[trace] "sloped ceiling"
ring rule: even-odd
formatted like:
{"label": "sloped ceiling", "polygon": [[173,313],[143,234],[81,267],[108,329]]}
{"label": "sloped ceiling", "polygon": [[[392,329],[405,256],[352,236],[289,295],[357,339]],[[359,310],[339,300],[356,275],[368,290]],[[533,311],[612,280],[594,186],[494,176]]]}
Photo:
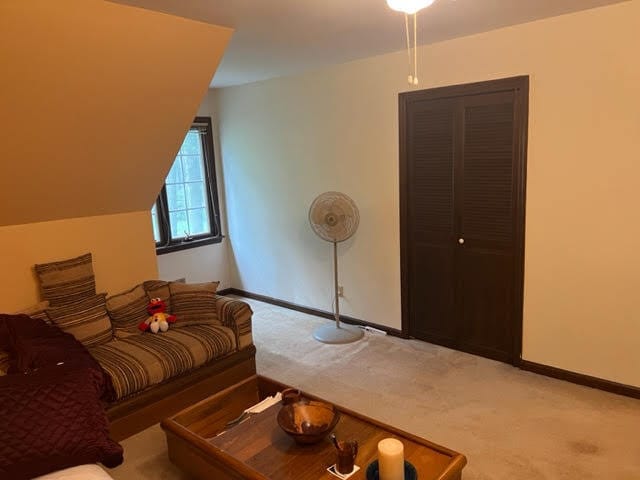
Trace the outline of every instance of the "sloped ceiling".
{"label": "sloped ceiling", "polygon": [[3,71],[0,80],[0,225],[12,225],[60,219],[138,211],[151,208],[183,138],[207,89],[232,33],[230,29],[147,10],[96,0],[10,0],[0,2],[0,60]]}
{"label": "sloped ceiling", "polygon": [[[236,85],[317,69],[325,66],[405,49],[404,14],[390,10],[385,0],[129,0],[111,0],[120,3],[132,5],[234,28],[235,33],[212,83],[213,88]],[[508,26],[620,2],[624,0],[436,0],[432,6],[419,13],[418,44],[428,44]]]}

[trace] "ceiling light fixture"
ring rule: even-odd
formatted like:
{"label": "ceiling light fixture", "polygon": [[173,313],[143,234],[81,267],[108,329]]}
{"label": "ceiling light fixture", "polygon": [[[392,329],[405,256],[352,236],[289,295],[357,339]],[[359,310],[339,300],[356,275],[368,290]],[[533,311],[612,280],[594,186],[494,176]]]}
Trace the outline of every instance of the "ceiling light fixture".
{"label": "ceiling light fixture", "polygon": [[[417,13],[421,10],[433,4],[435,0],[386,0],[389,7],[394,10],[405,13],[405,27],[409,68],[408,84],[412,85],[418,85],[417,64]],[[411,51],[411,44],[409,20],[410,14],[413,18],[413,55]]]}

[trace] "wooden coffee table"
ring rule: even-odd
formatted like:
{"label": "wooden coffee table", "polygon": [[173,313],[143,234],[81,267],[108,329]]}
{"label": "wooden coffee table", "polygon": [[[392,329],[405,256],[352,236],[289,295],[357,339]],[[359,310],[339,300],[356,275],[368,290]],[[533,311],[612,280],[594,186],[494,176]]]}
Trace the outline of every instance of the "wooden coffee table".
{"label": "wooden coffee table", "polygon": [[[225,424],[262,399],[289,386],[261,376],[253,376],[184,410],[176,415],[161,422],[167,437],[169,456],[172,462],[198,479],[305,480],[336,480],[326,469],[335,463],[335,450],[328,438],[315,445],[299,446],[279,428],[276,417],[281,405],[275,405],[226,431]],[[463,455],[344,408],[336,406],[342,416],[334,430],[338,439],[355,439],[360,443],[356,463],[362,468],[349,479],[363,480],[368,465],[377,458],[377,444],[382,438],[393,437],[403,441],[405,458],[415,466],[420,480],[459,480],[467,459]],[[320,399],[304,393],[305,398]]]}

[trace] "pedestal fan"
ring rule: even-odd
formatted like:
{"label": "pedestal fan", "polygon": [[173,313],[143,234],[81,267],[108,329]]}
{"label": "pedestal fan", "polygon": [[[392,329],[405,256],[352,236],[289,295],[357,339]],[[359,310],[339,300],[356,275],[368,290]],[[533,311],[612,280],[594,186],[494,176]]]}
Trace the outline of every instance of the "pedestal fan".
{"label": "pedestal fan", "polygon": [[360,339],[363,335],[363,330],[347,325],[341,325],[339,309],[339,297],[337,244],[350,238],[355,232],[359,223],[359,214],[356,206],[352,199],[343,193],[335,192],[325,192],[317,197],[312,203],[309,212],[309,219],[312,230],[322,239],[333,243],[334,265],[334,289],[335,307],[334,312],[335,324],[325,325],[317,328],[313,334],[314,338],[322,343],[338,344],[349,343]]}

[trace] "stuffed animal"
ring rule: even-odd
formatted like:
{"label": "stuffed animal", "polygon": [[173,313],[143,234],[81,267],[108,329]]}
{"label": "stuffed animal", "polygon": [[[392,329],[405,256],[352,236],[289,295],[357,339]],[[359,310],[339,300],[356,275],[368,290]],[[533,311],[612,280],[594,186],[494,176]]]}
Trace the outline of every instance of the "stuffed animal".
{"label": "stuffed animal", "polygon": [[158,298],[152,298],[147,307],[147,312],[151,315],[146,320],[138,325],[139,329],[144,332],[149,330],[153,333],[164,332],[168,330],[170,323],[174,323],[176,320],[176,316],[165,313],[166,305],[162,299]]}

